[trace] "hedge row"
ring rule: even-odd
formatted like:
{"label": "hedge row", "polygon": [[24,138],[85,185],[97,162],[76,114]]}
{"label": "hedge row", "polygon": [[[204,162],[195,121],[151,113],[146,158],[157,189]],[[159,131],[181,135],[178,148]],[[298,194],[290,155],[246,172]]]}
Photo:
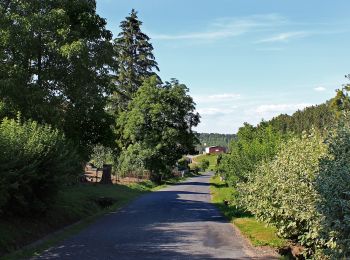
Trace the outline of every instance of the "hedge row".
{"label": "hedge row", "polygon": [[261,162],[257,168],[250,174],[247,181],[238,185],[241,205],[251,212],[258,218],[277,227],[280,236],[296,241],[304,246],[306,255],[318,258],[340,259],[350,257],[350,128],[348,124],[342,124],[325,139],[315,131],[309,135],[305,135],[301,138],[295,137],[283,144],[277,155],[273,160]]}

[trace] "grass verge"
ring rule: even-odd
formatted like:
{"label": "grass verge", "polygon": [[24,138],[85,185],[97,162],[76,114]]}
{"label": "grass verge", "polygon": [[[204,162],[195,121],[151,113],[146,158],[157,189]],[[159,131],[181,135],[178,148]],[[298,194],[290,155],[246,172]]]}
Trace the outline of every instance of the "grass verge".
{"label": "grass verge", "polygon": [[[242,211],[236,206],[237,204],[235,200],[236,195],[236,191],[232,187],[228,187],[218,176],[211,177],[211,183],[210,188],[212,196],[212,201],[219,209],[229,221],[233,223],[239,228],[243,235],[250,239],[251,243],[255,246],[268,246],[278,248],[286,245],[286,240],[279,238],[276,234],[276,230],[274,227],[268,226],[264,223],[258,221],[252,216]],[[225,205],[224,200],[230,201],[230,205]]]}
{"label": "grass verge", "polygon": [[216,168],[217,163],[217,159],[218,155],[214,154],[204,154],[202,155],[198,155],[200,156],[193,157],[193,163],[197,164],[201,162],[206,159],[207,160],[209,161],[209,170],[215,170]]}

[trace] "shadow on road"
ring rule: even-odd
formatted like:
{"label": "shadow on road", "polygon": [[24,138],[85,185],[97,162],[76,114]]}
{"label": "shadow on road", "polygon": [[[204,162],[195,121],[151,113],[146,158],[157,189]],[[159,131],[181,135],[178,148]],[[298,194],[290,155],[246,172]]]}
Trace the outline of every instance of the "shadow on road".
{"label": "shadow on road", "polygon": [[202,186],[210,186],[210,185],[209,183],[195,182],[185,182],[183,183],[178,183],[174,185],[177,186],[182,186],[187,185]]}
{"label": "shadow on road", "polygon": [[[77,235],[65,241],[60,245],[33,259],[253,259],[244,255],[241,244],[232,245],[232,234],[228,233],[230,237],[225,237],[222,231],[228,228],[223,226],[228,224],[214,205],[210,203],[209,183],[197,181],[192,181],[175,185],[171,190],[158,191],[141,197],[128,206],[119,211],[108,214]],[[237,251],[237,257],[224,257],[228,255],[232,255],[232,251]],[[184,190],[186,185],[191,187],[192,191]]]}

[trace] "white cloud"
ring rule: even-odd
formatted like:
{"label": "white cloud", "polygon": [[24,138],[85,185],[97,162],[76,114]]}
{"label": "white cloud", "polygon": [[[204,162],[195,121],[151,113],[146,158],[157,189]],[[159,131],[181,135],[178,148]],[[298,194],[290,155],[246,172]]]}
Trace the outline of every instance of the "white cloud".
{"label": "white cloud", "polygon": [[310,37],[308,36],[322,35],[343,34],[349,31],[347,30],[330,30],[326,29],[324,30],[309,30],[305,31],[305,30],[300,31],[282,32],[278,34],[257,41],[256,43],[265,43],[284,42],[288,42],[289,40],[301,38]]}
{"label": "white cloud", "polygon": [[320,92],[326,91],[326,88],[321,86],[317,87],[315,87],[314,90]]}
{"label": "white cloud", "polygon": [[277,115],[283,113],[290,113],[300,109],[302,109],[308,106],[311,106],[311,104],[307,103],[301,103],[297,104],[276,104],[260,105],[253,111],[261,115],[270,114],[272,113]]}
{"label": "white cloud", "polygon": [[240,94],[230,93],[226,93],[224,94],[210,95],[209,94],[208,99],[218,101],[229,100],[233,100],[238,99],[242,96]]}
{"label": "white cloud", "polygon": [[224,94],[219,94],[203,96],[193,96],[195,102],[206,103],[212,103],[228,101],[232,101],[237,100],[241,98],[241,95],[236,93],[222,93]]}
{"label": "white cloud", "polygon": [[205,116],[222,115],[226,115],[231,114],[235,111],[237,107],[235,106],[230,106],[232,107],[224,108],[214,108],[216,107],[201,108],[197,109],[197,111],[201,116]]}
{"label": "white cloud", "polygon": [[257,15],[239,18],[238,19],[228,18],[224,18],[218,19],[211,23],[209,27],[206,31],[194,32],[187,33],[181,34],[151,34],[151,39],[162,40],[215,40],[219,39],[232,37],[244,34],[251,31],[264,28],[271,28],[276,26],[285,22],[284,18],[278,15],[274,14],[268,14],[264,15]]}
{"label": "white cloud", "polygon": [[259,40],[257,43],[264,43],[281,42],[288,42],[290,39],[301,38],[308,36],[310,34],[309,32],[301,31],[297,31],[295,32],[290,32],[280,33],[271,37]]}

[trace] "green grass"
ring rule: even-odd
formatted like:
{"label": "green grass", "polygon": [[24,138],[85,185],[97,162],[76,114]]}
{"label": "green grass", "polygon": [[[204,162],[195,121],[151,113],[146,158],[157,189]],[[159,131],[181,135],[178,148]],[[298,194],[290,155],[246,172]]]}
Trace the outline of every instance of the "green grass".
{"label": "green grass", "polygon": [[[239,209],[235,200],[236,195],[236,191],[232,187],[228,187],[224,182],[220,181],[219,177],[216,176],[211,178],[211,185],[210,187],[212,195],[212,202],[217,206],[227,219],[233,223],[239,228],[243,235],[250,239],[251,243],[255,246],[269,246],[277,248],[284,246],[287,242],[283,239],[279,238],[276,234],[276,230],[274,227],[268,226],[264,223],[258,221],[252,216]],[[230,202],[229,206],[224,204],[224,199]]]}
{"label": "green grass", "polygon": [[[92,222],[98,217],[110,211],[115,210],[126,204],[141,194],[164,187],[164,185],[159,187],[150,182],[127,185],[107,185],[85,184],[69,187],[59,193],[56,201],[48,212],[46,216],[34,217],[33,216],[25,218],[14,217],[6,219],[0,219],[0,254],[15,252],[0,259],[15,259],[30,256],[47,248],[68,236],[77,232]],[[48,239],[36,247],[19,250],[25,245],[42,238],[46,235],[78,221],[80,222],[53,236]],[[115,204],[107,209],[103,209],[93,200],[100,197],[110,197],[116,200]]]}
{"label": "green grass", "polygon": [[218,155],[214,154],[202,154],[204,155],[200,155],[193,158],[193,162],[195,163],[199,163],[205,159],[209,161],[209,170],[214,170],[216,169],[217,159]]}
{"label": "green grass", "polygon": [[249,238],[253,245],[258,246],[269,246],[277,248],[285,245],[287,243],[282,239],[276,236],[276,230],[274,227],[268,226],[264,223],[258,221],[252,217],[247,217],[245,218],[237,218],[233,220],[233,223],[240,229],[243,234]]}

